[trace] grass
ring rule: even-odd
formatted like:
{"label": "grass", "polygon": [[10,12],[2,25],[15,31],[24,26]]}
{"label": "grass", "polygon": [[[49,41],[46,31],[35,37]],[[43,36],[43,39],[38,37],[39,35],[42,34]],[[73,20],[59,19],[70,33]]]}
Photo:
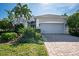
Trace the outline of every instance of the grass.
{"label": "grass", "polygon": [[30,43],[26,43],[22,44],[22,43],[16,46],[9,44],[0,44],[0,56],[47,56],[48,55],[45,47],[44,44],[40,44]]}

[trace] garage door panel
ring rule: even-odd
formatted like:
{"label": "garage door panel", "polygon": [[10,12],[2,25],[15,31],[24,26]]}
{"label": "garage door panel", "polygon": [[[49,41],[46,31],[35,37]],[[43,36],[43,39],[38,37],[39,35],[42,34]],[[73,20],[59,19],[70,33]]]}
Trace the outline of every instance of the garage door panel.
{"label": "garage door panel", "polygon": [[42,23],[41,25],[40,23],[40,28],[42,33],[64,33],[64,24],[62,23]]}

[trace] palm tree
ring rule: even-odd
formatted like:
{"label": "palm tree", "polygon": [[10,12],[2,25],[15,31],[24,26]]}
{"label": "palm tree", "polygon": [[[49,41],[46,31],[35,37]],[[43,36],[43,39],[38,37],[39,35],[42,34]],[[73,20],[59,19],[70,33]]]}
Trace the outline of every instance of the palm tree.
{"label": "palm tree", "polygon": [[6,11],[8,14],[8,18],[11,22],[13,20],[15,16],[12,12],[13,11],[7,10]]}
{"label": "palm tree", "polygon": [[18,18],[18,16],[22,17],[23,14],[24,16],[27,20],[29,20],[31,16],[31,12],[27,5],[28,4],[24,4],[24,5],[20,3],[19,3],[12,9],[13,10],[11,11],[15,13],[15,18]]}

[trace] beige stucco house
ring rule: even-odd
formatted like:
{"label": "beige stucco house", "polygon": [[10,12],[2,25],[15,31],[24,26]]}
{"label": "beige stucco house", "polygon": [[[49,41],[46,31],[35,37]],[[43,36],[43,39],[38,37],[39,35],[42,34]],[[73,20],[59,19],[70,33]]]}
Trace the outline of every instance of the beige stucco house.
{"label": "beige stucco house", "polygon": [[46,14],[44,15],[36,16],[37,20],[37,25],[35,26],[41,30],[41,33],[47,34],[56,33],[60,33],[67,34],[68,32],[68,28],[66,24],[67,20],[66,18],[68,18],[66,16],[56,15],[50,14]]}
{"label": "beige stucco house", "polygon": [[19,17],[15,22],[14,20],[14,24],[16,24],[23,23],[27,28],[28,22],[34,22],[35,21],[34,25],[35,24],[36,24],[36,28],[41,30],[41,33],[48,34],[54,33],[57,34],[55,33],[59,34],[57,33],[61,34],[59,33],[64,34],[68,34],[68,28],[66,22],[67,24],[67,17],[66,16],[56,15],[50,14],[46,14],[44,15],[34,16],[33,15],[29,21],[28,21],[23,17]]}

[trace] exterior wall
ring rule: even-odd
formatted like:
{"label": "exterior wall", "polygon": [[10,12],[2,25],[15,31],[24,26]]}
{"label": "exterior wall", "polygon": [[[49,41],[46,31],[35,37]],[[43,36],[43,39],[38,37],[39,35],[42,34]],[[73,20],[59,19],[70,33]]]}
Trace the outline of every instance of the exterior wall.
{"label": "exterior wall", "polygon": [[[68,26],[66,24],[67,23],[66,18],[63,17],[56,17],[56,16],[55,17],[37,17],[38,20],[38,22],[36,22],[37,24],[36,24],[36,28],[39,28],[40,29],[40,26],[39,26],[42,23],[48,22],[49,23],[50,22],[50,23],[58,22],[58,23],[64,23],[64,32],[65,32],[65,34],[68,34]],[[38,26],[37,26],[38,25]]]}
{"label": "exterior wall", "polygon": [[39,26],[40,28],[39,23],[40,25],[39,20],[40,19],[37,19],[36,22],[36,29],[40,29]]}
{"label": "exterior wall", "polygon": [[65,22],[66,20],[62,18],[63,19],[58,18],[60,19],[54,18],[49,18],[45,17],[47,18],[37,18],[39,19],[39,23],[44,22]]}
{"label": "exterior wall", "polygon": [[53,18],[55,19],[47,18],[38,18],[36,22],[38,24],[37,28],[39,25],[39,24],[44,23],[48,23],[46,22],[51,23],[66,23],[66,20],[64,19],[59,19]]}
{"label": "exterior wall", "polygon": [[69,27],[67,25],[65,32],[66,30],[65,34],[69,34]]}

